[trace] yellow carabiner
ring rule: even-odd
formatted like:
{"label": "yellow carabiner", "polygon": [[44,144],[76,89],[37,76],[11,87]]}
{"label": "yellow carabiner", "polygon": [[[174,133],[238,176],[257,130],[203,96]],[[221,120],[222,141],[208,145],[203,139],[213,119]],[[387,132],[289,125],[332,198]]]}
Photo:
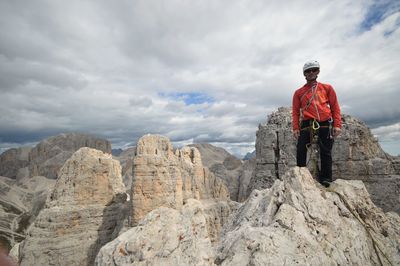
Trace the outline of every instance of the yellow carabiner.
{"label": "yellow carabiner", "polygon": [[312,125],[313,130],[318,130],[320,127],[320,125],[317,120],[313,120]]}

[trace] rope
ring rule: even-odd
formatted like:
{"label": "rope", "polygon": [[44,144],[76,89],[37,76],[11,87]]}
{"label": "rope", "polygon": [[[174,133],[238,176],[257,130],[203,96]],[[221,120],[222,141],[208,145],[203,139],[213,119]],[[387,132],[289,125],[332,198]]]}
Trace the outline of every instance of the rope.
{"label": "rope", "polygon": [[347,208],[352,214],[360,223],[364,228],[368,234],[373,243],[373,247],[378,258],[380,265],[384,265],[378,251],[379,250],[382,255],[386,258],[390,265],[393,265],[386,254],[385,254],[379,246],[376,240],[368,228],[369,226],[361,219],[357,213],[353,211],[353,209],[344,196],[338,192],[333,190],[333,189],[329,187],[325,189],[336,194],[337,194]]}

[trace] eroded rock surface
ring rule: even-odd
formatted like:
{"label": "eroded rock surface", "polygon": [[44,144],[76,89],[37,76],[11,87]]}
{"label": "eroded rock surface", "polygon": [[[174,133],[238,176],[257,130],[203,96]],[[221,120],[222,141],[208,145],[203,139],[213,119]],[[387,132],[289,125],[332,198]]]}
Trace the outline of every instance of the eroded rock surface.
{"label": "eroded rock surface", "polygon": [[[248,167],[253,165],[247,161],[242,161],[238,159],[234,156],[227,152],[225,149],[218,147],[205,143],[200,143],[198,144],[193,144],[188,146],[195,147],[199,150],[204,166],[208,167],[213,174],[222,180],[229,190],[231,200],[238,201],[243,201],[247,197],[246,192],[250,177],[253,170]],[[245,193],[243,196],[243,189]]]}
{"label": "eroded rock surface", "polygon": [[19,180],[27,177],[40,176],[56,179],[58,176],[58,172],[70,156],[81,147],[87,147],[103,151],[107,153],[111,153],[111,144],[109,141],[89,135],[76,133],[67,133],[48,138],[42,141],[32,148],[26,147],[15,149],[11,149],[6,151],[0,155],[0,176],[5,176]]}
{"label": "eroded rock surface", "polygon": [[137,151],[134,160],[134,165],[132,191],[131,197],[132,201],[132,224],[134,225],[149,212],[161,206],[173,208],[179,210],[187,200],[191,198],[198,199],[210,199],[229,200],[229,191],[224,184],[210,172],[207,168],[203,167],[199,151],[193,147],[185,147],[174,151],[171,143],[168,138],[157,135],[147,135],[138,140],[137,147]]}
{"label": "eroded rock surface", "polygon": [[21,265],[93,265],[94,259],[102,245],[115,238],[121,228],[125,213],[126,195],[121,176],[121,169],[118,161],[112,159],[111,154],[88,148],[81,148],[69,158],[60,171],[60,176],[52,192],[47,199],[45,208],[40,212],[34,223],[29,229],[27,238],[22,243],[20,249],[20,257]]}
{"label": "eroded rock surface", "polygon": [[[333,178],[362,180],[365,184],[374,202],[386,211],[395,211],[400,213],[400,179],[396,165],[396,158],[388,155],[381,148],[377,140],[371,133],[367,126],[357,119],[347,115],[342,115],[342,122],[343,127],[341,135],[335,139],[332,152],[333,158]],[[248,196],[253,189],[259,189],[271,187],[275,180],[280,178],[289,168],[296,165],[296,142],[292,136],[291,113],[291,109],[282,107],[270,115],[267,122],[259,125],[256,142],[256,166],[247,191]],[[308,159],[308,166],[310,171],[314,172],[315,168],[312,160]],[[314,153],[308,152],[309,155]]]}
{"label": "eroded rock surface", "polygon": [[247,191],[256,167],[256,157],[253,157],[248,160],[245,160],[242,165],[240,172],[239,179],[239,188],[237,202],[242,202],[246,200],[248,196]]}
{"label": "eroded rock surface", "polygon": [[337,179],[328,190],[320,185],[313,178],[307,168],[294,167],[273,184],[272,188],[261,190],[254,190],[248,199],[233,214],[225,223],[220,240],[215,249],[210,236],[210,229],[207,221],[211,218],[202,200],[188,199],[180,210],[164,207],[160,207],[147,214],[137,225],[103,247],[96,258],[96,265],[311,265],[398,265],[400,261],[400,218],[395,212],[385,213],[373,204],[365,187],[361,181]]}
{"label": "eroded rock surface", "polygon": [[7,177],[0,177],[0,242],[1,242],[10,248],[18,242],[22,241],[25,237],[26,231],[29,225],[31,224],[45,204],[46,198],[56,181],[54,180],[39,176],[18,181]]}
{"label": "eroded rock surface", "polygon": [[133,174],[133,159],[135,155],[136,151],[136,147],[130,147],[125,150],[124,150],[117,156],[113,155],[113,158],[117,159],[120,162],[122,170],[122,176],[125,187],[129,190],[128,192],[130,193],[130,189],[132,185],[132,181],[133,177],[132,172]]}
{"label": "eroded rock surface", "polygon": [[19,176],[23,175],[22,170],[23,169],[28,166],[29,162],[29,153],[32,149],[29,147],[24,147],[20,148],[13,148],[6,151],[0,155],[0,176],[3,176],[15,179]]}
{"label": "eroded rock surface", "polygon": [[173,266],[178,265],[214,265],[214,252],[207,229],[207,215],[204,210],[202,205],[199,201],[189,198],[180,211],[170,208],[164,207],[160,207],[150,212],[141,220],[137,226],[122,234],[117,238],[103,247],[97,256],[95,265],[169,265]]}
{"label": "eroded rock surface", "polygon": [[111,154],[111,145],[109,141],[88,135],[75,133],[69,133],[51,137],[42,141],[33,148],[29,154],[29,168],[30,176],[42,175],[51,178],[57,178],[59,169],[63,166],[66,160],[71,157],[71,155],[81,147],[87,147],[99,150]]}
{"label": "eroded rock surface", "polygon": [[361,181],[336,180],[329,189],[322,188],[313,178],[307,168],[294,167],[273,184],[271,188],[263,190],[254,190],[248,199],[225,226],[215,262],[219,265],[400,265],[400,217],[394,213],[385,214],[373,204],[365,187]]}

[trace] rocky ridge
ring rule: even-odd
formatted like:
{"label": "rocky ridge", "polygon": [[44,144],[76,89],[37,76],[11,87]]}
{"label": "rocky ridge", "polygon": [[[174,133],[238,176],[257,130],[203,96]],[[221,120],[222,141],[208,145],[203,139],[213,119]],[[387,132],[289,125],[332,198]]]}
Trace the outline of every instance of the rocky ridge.
{"label": "rocky ridge", "polygon": [[254,190],[247,201],[240,208],[225,226],[221,238],[221,242],[215,262],[219,265],[370,265],[400,265],[400,217],[395,213],[385,213],[373,204],[365,187],[361,181],[337,179],[329,189],[325,189],[316,182],[306,168],[293,167],[278,180],[276,180],[271,188],[262,190]]}
{"label": "rocky ridge", "polygon": [[[400,213],[400,199],[398,196],[400,192],[400,174],[396,165],[397,159],[385,153],[381,148],[377,140],[371,133],[367,126],[357,119],[347,115],[342,115],[342,122],[343,126],[341,135],[336,139],[332,150],[333,158],[333,178],[351,180],[362,180],[365,184],[374,202],[385,211],[393,210]],[[248,196],[252,190],[271,187],[275,180],[280,178],[289,168],[296,165],[296,142],[292,136],[291,129],[291,109],[282,107],[270,115],[267,122],[259,125],[259,128],[256,134],[256,166],[247,191]],[[315,168],[310,158],[308,158],[310,171],[314,172]],[[309,152],[309,155],[314,153]]]}
{"label": "rocky ridge", "polygon": [[[270,188],[259,190],[255,189],[244,203],[240,204],[230,200],[228,190],[223,183],[203,166],[200,152],[192,146],[174,150],[169,140],[163,136],[147,135],[139,139],[133,162],[133,178],[130,204],[126,200],[125,188],[122,181],[120,164],[109,154],[87,148],[81,148],[66,162],[60,171],[60,176],[52,192],[48,195],[45,206],[29,229],[26,238],[20,245],[19,258],[21,265],[128,265],[152,265],[161,263],[167,265],[269,265],[293,264],[328,265],[332,264],[385,265],[399,265],[400,235],[400,217],[395,213],[385,213],[373,204],[365,187],[361,181],[337,179],[329,189],[322,188],[312,177],[306,168],[290,168],[271,184]],[[126,221],[127,216],[131,222],[131,229]],[[8,185],[15,181],[7,178]]]}
{"label": "rocky ridge", "polygon": [[361,181],[337,179],[328,190],[317,183],[306,168],[293,167],[268,189],[253,191],[248,199],[230,217],[223,227],[222,232],[216,245],[212,244],[206,224],[206,213],[201,201],[190,199],[179,211],[171,208],[160,207],[147,214],[137,225],[103,247],[96,258],[96,265],[256,265],[398,265],[400,261],[400,217],[395,213],[385,213],[373,204],[365,187]]}
{"label": "rocky ridge", "polygon": [[92,265],[99,249],[106,243],[115,238],[118,234],[127,212],[125,187],[122,182],[121,169],[118,161],[112,159],[111,154],[88,148],[81,148],[70,157],[60,171],[60,175],[52,192],[47,198],[45,207],[41,211],[28,232],[26,238],[21,244],[19,257],[21,265]]}
{"label": "rocky ridge", "polygon": [[75,151],[82,147],[87,147],[97,149],[111,154],[111,144],[109,141],[89,135],[76,133],[66,133],[45,139],[32,148],[24,147],[25,148],[11,149],[6,151],[0,155],[0,176],[4,176],[19,180],[23,178],[37,176],[44,176],[48,178],[56,179],[58,175],[58,172],[68,158],[70,158]]}
{"label": "rocky ridge", "polygon": [[34,220],[43,207],[50,189],[55,184],[55,180],[54,180],[39,176],[27,179],[23,179],[19,181],[5,177],[0,177],[0,242],[9,247],[11,247],[25,238],[26,231],[28,227]]}

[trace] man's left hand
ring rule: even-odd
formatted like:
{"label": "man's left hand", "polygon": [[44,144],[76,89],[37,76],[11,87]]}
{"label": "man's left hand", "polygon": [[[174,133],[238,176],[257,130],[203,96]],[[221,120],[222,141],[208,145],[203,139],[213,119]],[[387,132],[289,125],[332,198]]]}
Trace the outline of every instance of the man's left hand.
{"label": "man's left hand", "polygon": [[333,133],[334,137],[336,137],[340,135],[341,133],[341,128],[335,127],[333,129]]}

